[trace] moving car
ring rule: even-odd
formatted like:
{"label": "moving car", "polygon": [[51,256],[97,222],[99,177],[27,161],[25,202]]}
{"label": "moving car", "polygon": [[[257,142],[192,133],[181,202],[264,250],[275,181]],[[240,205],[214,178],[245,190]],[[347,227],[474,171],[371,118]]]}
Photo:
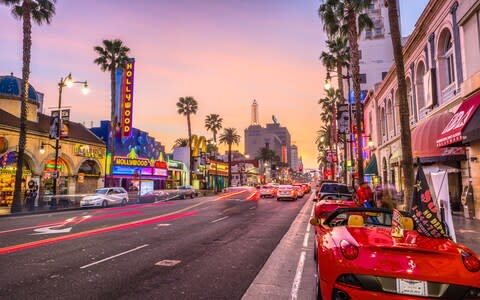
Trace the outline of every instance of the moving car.
{"label": "moving car", "polygon": [[144,194],[139,197],[139,202],[144,203],[155,202],[159,201],[166,200],[169,198],[169,194],[165,191],[159,190],[152,190],[154,191],[150,191]]}
{"label": "moving car", "polygon": [[80,202],[80,207],[106,207],[114,205],[121,205],[123,206],[127,204],[129,199],[127,191],[121,187],[112,187],[108,188],[103,188],[97,189],[95,194],[93,195],[83,197]]}
{"label": "moving car", "polygon": [[303,198],[303,197],[305,193],[303,186],[298,184],[294,184],[296,185],[292,185],[293,187],[297,192],[298,198]]}
{"label": "moving car", "polygon": [[322,199],[327,195],[331,195],[339,197],[352,197],[353,193],[346,184],[344,184],[336,182],[323,182],[317,192],[317,197],[318,199]]}
{"label": "moving car", "polygon": [[316,200],[315,207],[315,217],[320,218],[327,218],[329,214],[330,214],[338,208],[347,208],[352,207],[352,208],[361,206],[354,200],[353,196],[341,196],[339,197],[335,195],[330,195],[326,194],[328,195],[324,195],[323,199]]}
{"label": "moving car", "polygon": [[297,200],[298,196],[297,190],[291,185],[280,185],[278,189],[277,195],[277,199],[278,201],[284,199],[286,199]]}
{"label": "moving car", "polygon": [[276,189],[274,186],[270,185],[264,185],[259,188],[260,193],[260,197],[262,198],[267,197],[272,197],[272,198],[276,196]]}
{"label": "moving car", "polygon": [[198,194],[194,188],[195,187],[187,185],[185,186],[179,186],[177,189],[177,198],[184,199],[185,199],[188,197],[192,199],[197,196],[198,196]]}
{"label": "moving car", "polygon": [[402,237],[393,237],[391,228],[392,210],[375,208],[347,208],[335,210],[325,221],[314,217],[309,222],[316,226],[315,235],[315,251],[317,258],[317,299],[423,299],[480,299],[480,259],[471,249],[445,238],[433,238],[420,234],[416,229],[417,225],[409,213],[401,212],[403,216],[400,221],[404,229]]}

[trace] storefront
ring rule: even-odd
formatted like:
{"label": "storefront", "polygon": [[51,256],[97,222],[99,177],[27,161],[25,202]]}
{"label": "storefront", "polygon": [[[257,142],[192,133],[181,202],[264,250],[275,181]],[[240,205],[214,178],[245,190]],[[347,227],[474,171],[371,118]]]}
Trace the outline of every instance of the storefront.
{"label": "storefront", "polygon": [[208,163],[208,182],[207,182],[209,189],[219,192],[223,190],[224,188],[228,187],[228,163],[223,162],[219,161],[209,160]]}
{"label": "storefront", "polygon": [[[17,167],[17,161],[18,153],[13,151],[9,152],[5,152],[0,158],[0,206],[10,206],[13,200],[15,183],[15,178]],[[23,170],[22,185],[22,191],[24,191],[26,183],[30,180],[32,175],[31,168],[28,157],[24,157],[25,166]]]}
{"label": "storefront", "polygon": [[467,158],[465,162],[467,170],[467,180],[463,180],[462,189],[461,210],[464,210],[465,216],[480,218],[480,169],[479,165],[480,149],[480,93],[477,93],[464,100],[455,113],[449,118],[449,122],[444,126],[440,134],[438,133],[437,146],[446,149],[458,146],[466,146]]}
{"label": "storefront", "polygon": [[155,161],[142,158],[133,158],[116,156],[113,160],[113,177],[115,186],[120,186],[129,191],[140,191],[141,194],[152,190],[165,189],[168,175],[167,163],[163,161]]}
{"label": "storefront", "polygon": [[185,185],[185,175],[187,170],[186,170],[185,166],[182,162],[174,160],[169,160],[167,163],[168,168],[167,189],[175,189],[179,186]]}

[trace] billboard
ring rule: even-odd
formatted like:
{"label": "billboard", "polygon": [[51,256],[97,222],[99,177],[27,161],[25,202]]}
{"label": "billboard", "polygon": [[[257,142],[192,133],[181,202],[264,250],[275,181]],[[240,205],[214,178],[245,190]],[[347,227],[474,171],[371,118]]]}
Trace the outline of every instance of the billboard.
{"label": "billboard", "polygon": [[122,107],[120,111],[121,115],[121,137],[129,137],[132,131],[133,111],[133,100],[134,78],[134,66],[135,62],[134,58],[130,58],[124,67],[122,79]]}
{"label": "billboard", "polygon": [[70,109],[63,109],[61,110],[53,110],[51,113],[49,137],[51,139],[68,138],[69,132]]}

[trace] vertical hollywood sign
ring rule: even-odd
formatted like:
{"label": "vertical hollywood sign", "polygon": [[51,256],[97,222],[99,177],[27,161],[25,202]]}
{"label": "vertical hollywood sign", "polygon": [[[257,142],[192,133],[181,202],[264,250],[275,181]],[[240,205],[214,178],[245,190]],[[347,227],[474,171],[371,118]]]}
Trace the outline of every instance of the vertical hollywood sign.
{"label": "vertical hollywood sign", "polygon": [[122,127],[122,137],[126,137],[130,136],[132,128],[133,110],[133,98],[134,76],[134,64],[135,62],[133,58],[130,58],[126,64],[124,70],[123,98],[123,112],[121,125]]}

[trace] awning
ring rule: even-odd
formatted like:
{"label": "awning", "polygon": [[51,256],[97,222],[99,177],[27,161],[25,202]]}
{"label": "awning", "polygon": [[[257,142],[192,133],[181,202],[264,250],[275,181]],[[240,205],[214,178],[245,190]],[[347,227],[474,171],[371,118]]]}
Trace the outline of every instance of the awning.
{"label": "awning", "polygon": [[417,125],[415,129],[412,132],[412,146],[413,158],[419,157],[421,162],[425,163],[430,162],[455,161],[466,159],[465,150],[463,147],[442,147],[444,148],[437,147],[437,141],[436,137],[440,136],[443,130],[451,120],[453,114],[449,112],[442,113],[432,116],[425,121]]}
{"label": "awning", "polygon": [[372,154],[372,156],[367,166],[364,170],[364,174],[367,175],[371,176],[375,175],[378,176],[378,173],[377,162],[375,154]]}
{"label": "awning", "polygon": [[[458,146],[468,138],[469,138],[465,131],[466,127],[470,120],[476,120],[476,124],[480,123],[478,120],[479,117],[478,112],[478,108],[480,105],[480,93],[477,94],[464,101],[460,106],[457,111],[449,121],[447,125],[443,129],[438,138],[436,142],[438,147],[443,147],[447,146],[452,145]],[[470,134],[475,134],[475,131],[480,129],[478,125],[473,131],[470,131]],[[471,117],[475,115],[475,117]]]}

